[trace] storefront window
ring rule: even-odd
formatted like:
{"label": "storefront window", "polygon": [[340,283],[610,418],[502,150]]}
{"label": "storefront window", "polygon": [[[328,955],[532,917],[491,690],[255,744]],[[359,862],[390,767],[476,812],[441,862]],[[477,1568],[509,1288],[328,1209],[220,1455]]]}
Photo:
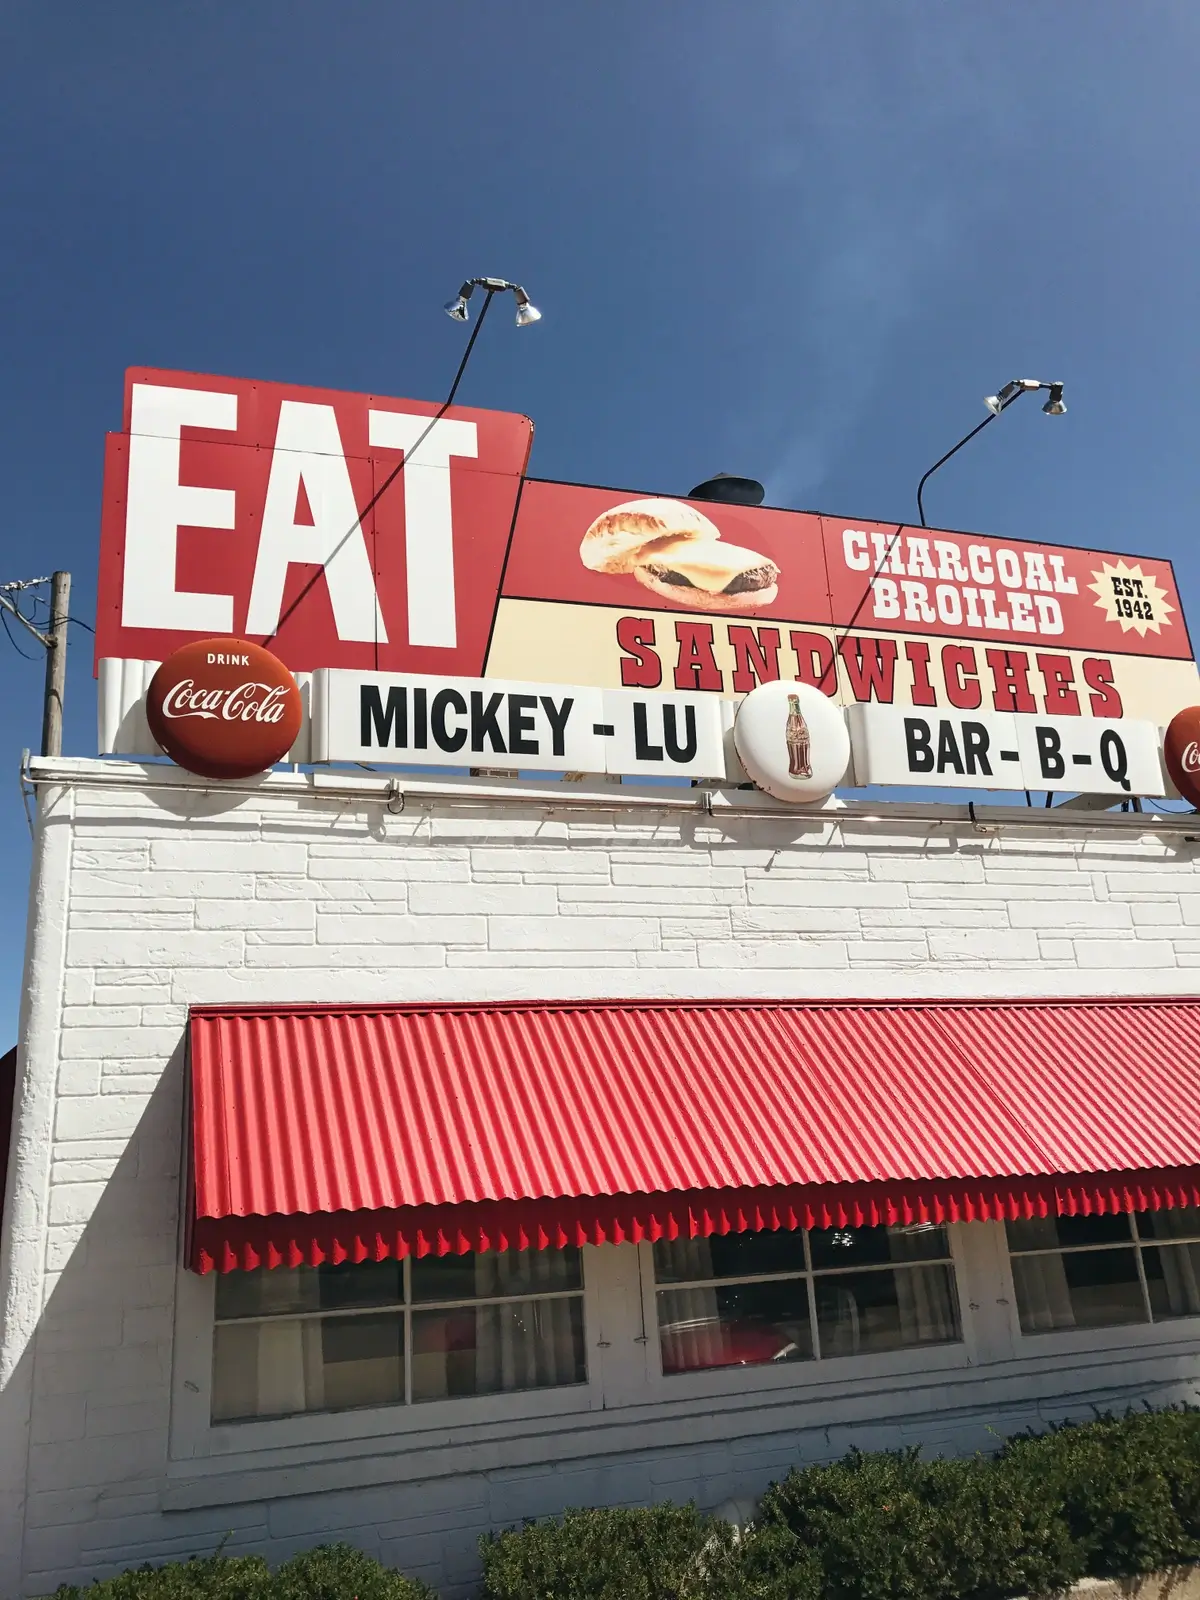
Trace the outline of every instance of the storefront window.
{"label": "storefront window", "polygon": [[860,1355],[960,1339],[961,1331],[956,1282],[944,1227],[916,1226],[747,1233],[697,1240],[662,1241],[654,1246],[657,1315],[663,1372],[667,1375],[711,1368]]}
{"label": "storefront window", "polygon": [[580,1253],[578,1249],[491,1252],[396,1262],[227,1273],[217,1279],[212,1415],[214,1422],[519,1391],[587,1381]]}
{"label": "storefront window", "polygon": [[1025,1333],[1118,1326],[1200,1314],[1200,1208],[1086,1216],[1034,1218],[1006,1224],[1021,1329]]}

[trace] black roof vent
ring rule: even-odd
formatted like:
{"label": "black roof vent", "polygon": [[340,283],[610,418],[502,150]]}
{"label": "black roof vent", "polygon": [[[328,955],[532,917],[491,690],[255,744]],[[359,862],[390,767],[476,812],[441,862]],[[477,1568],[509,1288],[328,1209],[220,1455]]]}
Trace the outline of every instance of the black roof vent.
{"label": "black roof vent", "polygon": [[756,480],[723,473],[719,473],[691,489],[688,498],[734,505],[758,506],[762,504],[765,494],[764,486]]}

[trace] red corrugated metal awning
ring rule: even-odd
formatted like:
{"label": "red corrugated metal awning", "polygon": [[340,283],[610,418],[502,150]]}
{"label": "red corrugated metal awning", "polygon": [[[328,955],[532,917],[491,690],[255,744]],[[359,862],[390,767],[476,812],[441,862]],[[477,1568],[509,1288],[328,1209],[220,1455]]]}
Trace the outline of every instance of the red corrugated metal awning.
{"label": "red corrugated metal awning", "polygon": [[463,1005],[193,1007],[190,1020],[193,1208],[189,1262],[200,1271],[501,1248],[626,1241],[764,1228],[840,1226],[1200,1204],[1200,1000],[1002,1002],[584,1002]]}

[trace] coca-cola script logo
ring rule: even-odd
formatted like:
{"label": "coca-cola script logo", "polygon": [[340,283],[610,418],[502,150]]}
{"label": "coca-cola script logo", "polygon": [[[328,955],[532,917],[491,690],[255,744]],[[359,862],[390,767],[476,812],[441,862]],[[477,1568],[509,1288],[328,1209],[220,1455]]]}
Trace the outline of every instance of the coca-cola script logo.
{"label": "coca-cola script logo", "polygon": [[166,753],[181,766],[202,776],[229,779],[255,775],[283,759],[298,737],[302,714],[301,695],[289,669],[267,649],[240,639],[224,637],[188,643],[169,657],[157,670],[148,690],[146,712],[152,735]]}
{"label": "coca-cola script logo", "polygon": [[1168,726],[1164,741],[1164,760],[1169,775],[1180,795],[1195,806],[1200,807],[1200,706],[1193,706],[1178,712]]}

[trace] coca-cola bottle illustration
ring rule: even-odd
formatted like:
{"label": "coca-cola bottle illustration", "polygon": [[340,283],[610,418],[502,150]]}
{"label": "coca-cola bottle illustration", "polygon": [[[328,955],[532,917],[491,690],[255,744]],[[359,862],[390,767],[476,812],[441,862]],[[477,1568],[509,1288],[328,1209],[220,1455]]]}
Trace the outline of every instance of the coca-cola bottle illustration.
{"label": "coca-cola bottle illustration", "polygon": [[789,760],[789,775],[809,779],[812,775],[810,756],[810,731],[801,710],[798,696],[791,693],[788,697],[788,714],[785,733]]}

